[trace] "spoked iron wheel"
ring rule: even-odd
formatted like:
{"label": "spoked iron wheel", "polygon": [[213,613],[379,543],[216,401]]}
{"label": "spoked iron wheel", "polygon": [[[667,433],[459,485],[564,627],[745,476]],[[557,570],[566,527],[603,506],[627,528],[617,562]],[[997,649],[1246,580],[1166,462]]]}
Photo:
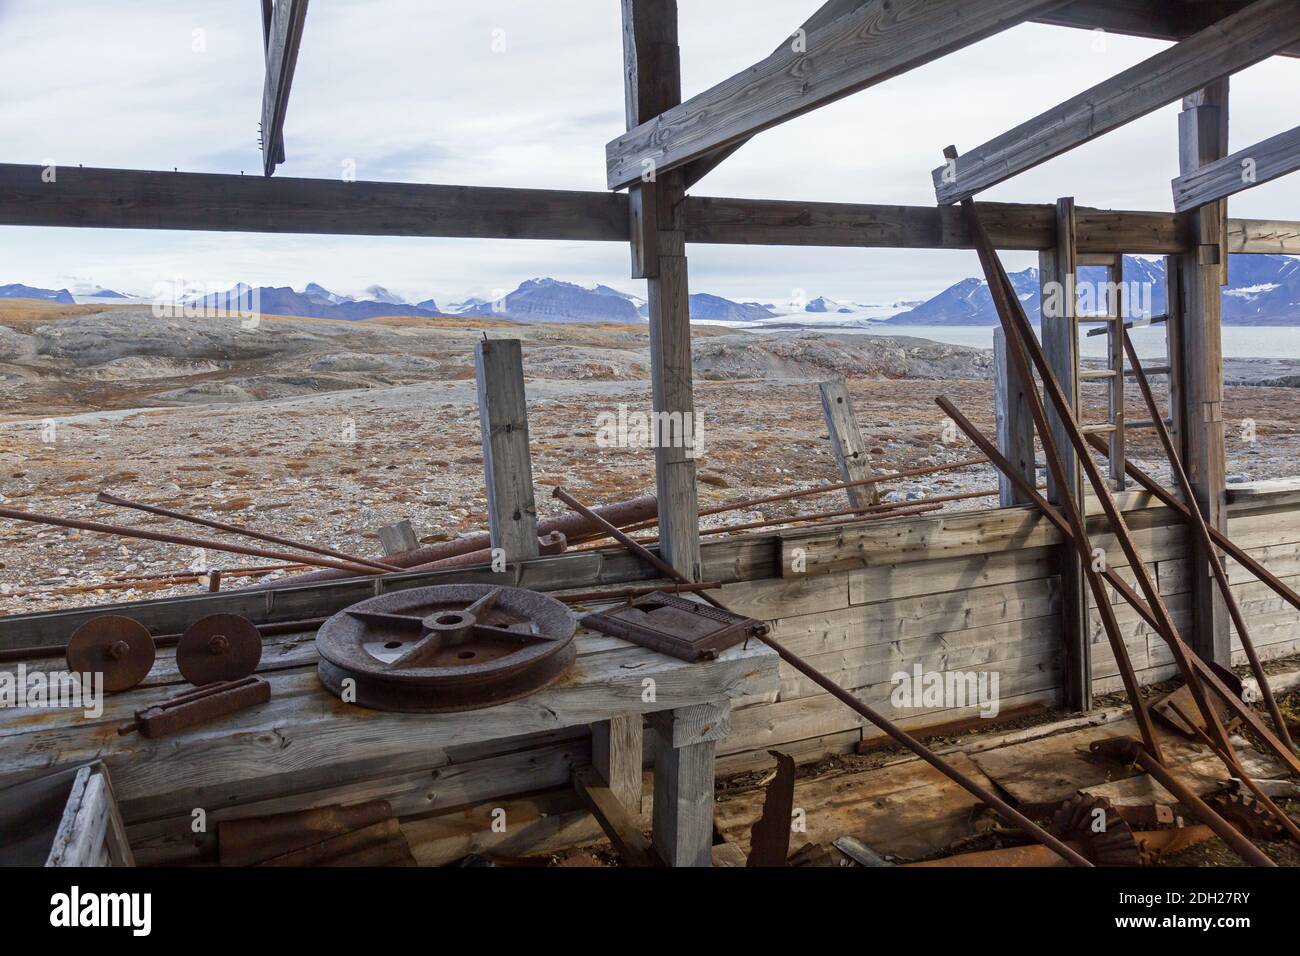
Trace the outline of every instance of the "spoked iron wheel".
{"label": "spoked iron wheel", "polygon": [[559,679],[571,666],[577,654],[573,641],[576,625],[566,605],[527,589],[481,585],[453,585],[415,589],[368,599],[333,616],[320,629],[315,640],[320,657],[319,674],[324,685],[344,699],[374,709],[409,712],[452,712],[486,707],[527,696]]}

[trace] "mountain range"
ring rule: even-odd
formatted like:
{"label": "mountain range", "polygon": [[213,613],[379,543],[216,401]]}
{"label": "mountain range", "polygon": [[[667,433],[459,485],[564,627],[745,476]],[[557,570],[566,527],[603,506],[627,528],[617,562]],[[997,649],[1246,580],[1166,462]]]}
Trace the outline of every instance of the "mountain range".
{"label": "mountain range", "polygon": [[[1286,256],[1258,255],[1232,255],[1229,264],[1229,284],[1223,290],[1223,323],[1238,325],[1300,325],[1300,259]],[[885,324],[906,325],[957,325],[978,326],[999,324],[988,285],[983,279],[971,278],[960,281],[915,308],[887,319]],[[1150,317],[1167,313],[1165,259],[1124,257],[1124,281],[1130,300],[1129,313],[1135,317]],[[1085,266],[1080,272],[1081,311],[1099,312],[1105,309],[1106,269]],[[1041,311],[1038,268],[1030,268],[1008,276],[1031,321],[1039,323]]]}

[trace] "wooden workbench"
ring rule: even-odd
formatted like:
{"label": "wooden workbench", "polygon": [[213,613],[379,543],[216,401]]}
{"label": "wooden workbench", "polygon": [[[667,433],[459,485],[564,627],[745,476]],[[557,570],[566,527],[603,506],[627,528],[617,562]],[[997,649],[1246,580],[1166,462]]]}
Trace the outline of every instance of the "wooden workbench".
{"label": "wooden workbench", "polygon": [[[442,715],[412,715],[371,711],[343,703],[319,685],[313,631],[267,637],[258,673],[273,686],[270,703],[156,741],[117,731],[139,709],[187,690],[176,668],[173,649],[163,648],[143,685],[106,698],[102,715],[89,719],[80,710],[0,709],[0,785],[100,758],[109,768],[126,823],[170,821],[184,839],[198,809],[209,832],[217,820],[270,812],[273,807],[334,802],[348,783],[446,763],[446,753],[496,741],[592,725],[592,762],[633,813],[640,812],[641,718],[649,714],[654,747],[653,844],[670,865],[709,865],[712,840],[714,756],[717,741],[728,735],[731,700],[775,691],[778,680],[777,656],[759,641],[727,651],[716,661],[691,664],[581,628],[577,634],[578,658],[571,672],[552,686],[526,699],[476,711]],[[63,669],[62,657],[25,661],[28,671]]]}

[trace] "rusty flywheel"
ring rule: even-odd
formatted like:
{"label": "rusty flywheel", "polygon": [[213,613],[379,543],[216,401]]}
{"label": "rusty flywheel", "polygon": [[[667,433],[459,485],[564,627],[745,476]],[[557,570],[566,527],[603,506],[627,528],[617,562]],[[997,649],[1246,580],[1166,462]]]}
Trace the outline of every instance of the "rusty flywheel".
{"label": "rusty flywheel", "polygon": [[342,699],[373,709],[410,712],[450,712],[486,707],[527,696],[548,685],[567,672],[576,657],[574,620],[566,606],[542,594],[519,588],[484,585],[446,585],[401,591],[363,601],[329,618],[316,636],[321,681]]}

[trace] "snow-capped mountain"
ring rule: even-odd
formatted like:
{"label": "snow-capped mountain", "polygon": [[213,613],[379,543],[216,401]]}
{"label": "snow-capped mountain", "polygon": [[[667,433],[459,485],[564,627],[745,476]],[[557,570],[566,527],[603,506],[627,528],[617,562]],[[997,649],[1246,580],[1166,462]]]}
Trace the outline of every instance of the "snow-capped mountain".
{"label": "snow-capped mountain", "polygon": [[42,289],[28,286],[18,283],[0,286],[0,298],[19,298],[43,300],[63,304],[75,304],[75,299],[67,289],[54,290]]}

